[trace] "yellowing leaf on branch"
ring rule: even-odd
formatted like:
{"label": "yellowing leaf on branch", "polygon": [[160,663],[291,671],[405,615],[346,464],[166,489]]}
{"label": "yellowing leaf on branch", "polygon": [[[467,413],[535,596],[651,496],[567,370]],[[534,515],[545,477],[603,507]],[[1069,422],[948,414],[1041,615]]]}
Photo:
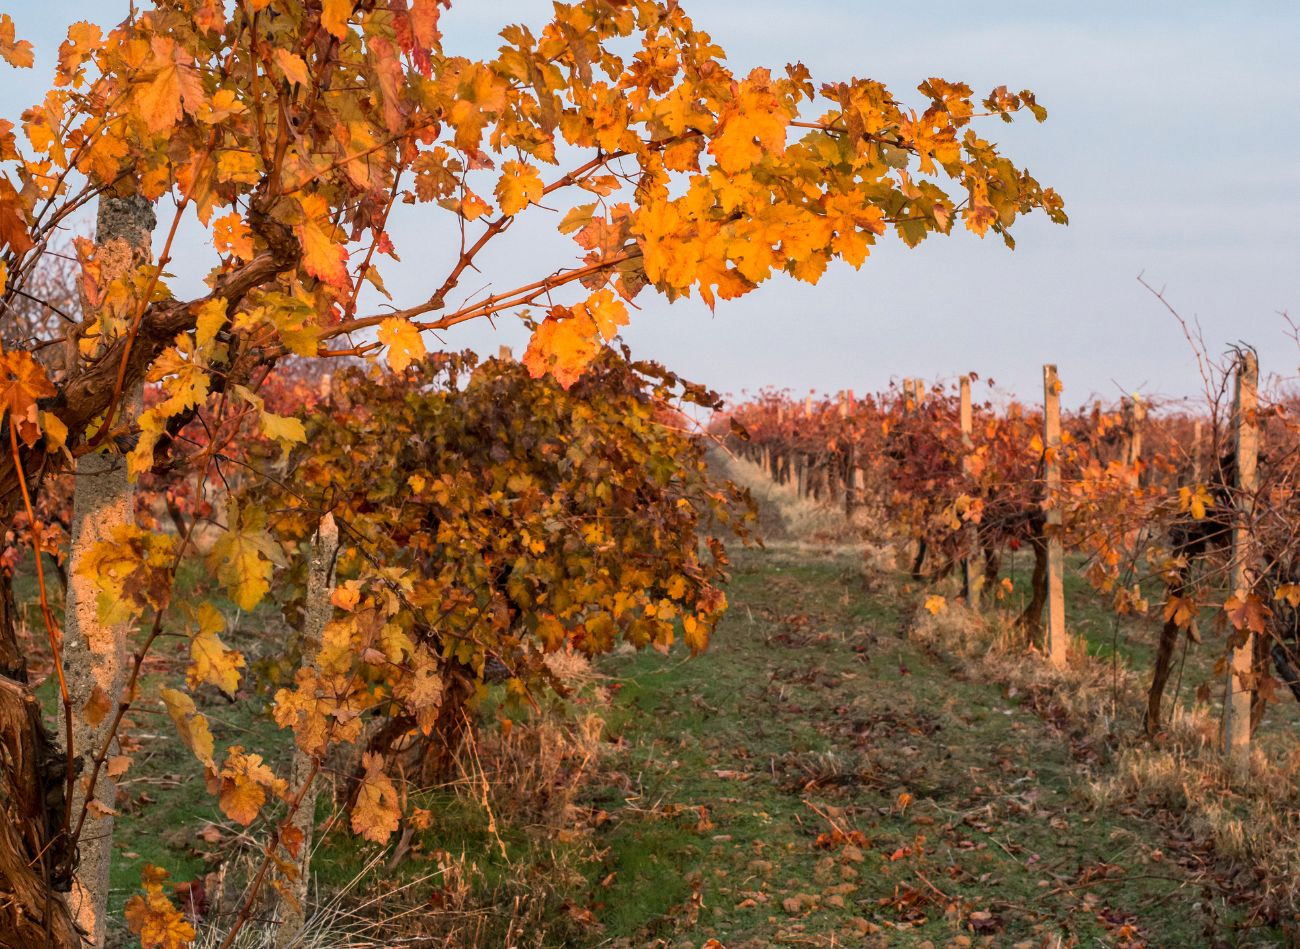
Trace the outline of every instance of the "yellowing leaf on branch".
{"label": "yellowing leaf on branch", "polygon": [[299,419],[288,416],[283,416],[267,411],[263,411],[259,414],[261,431],[266,437],[286,443],[286,447],[292,444],[301,444],[305,442],[306,438],[304,423]]}
{"label": "yellowing leaf on branch", "polygon": [[423,358],[427,351],[420,331],[408,320],[398,317],[390,317],[380,323],[377,333],[380,343],[388,347],[388,365],[396,372],[402,372],[413,363]]}
{"label": "yellowing leaf on branch", "polygon": [[0,401],[9,415],[10,423],[16,427],[19,438],[29,447],[34,446],[41,436],[37,400],[55,395],[56,391],[44,368],[38,364],[28,352],[21,349],[0,353]]}
{"label": "yellowing leaf on branch", "polygon": [[19,68],[31,68],[34,64],[34,54],[32,42],[26,40],[16,40],[16,26],[9,13],[0,15],[0,57],[13,66]]}
{"label": "yellowing leaf on branch", "polygon": [[345,39],[348,29],[348,22],[354,7],[354,0],[322,0],[321,25],[328,32],[339,39]]}
{"label": "yellowing leaf on branch", "polygon": [[1277,586],[1272,597],[1276,600],[1285,600],[1289,606],[1293,608],[1300,607],[1300,585],[1292,583],[1285,583]]}
{"label": "yellowing leaf on branch", "polygon": [[175,689],[165,688],[160,691],[160,696],[182,739],[199,761],[209,768],[214,768],[214,740],[206,719],[197,709],[193,700],[188,694]]}
{"label": "yellowing leaf on branch", "polygon": [[502,175],[496,187],[495,195],[503,213],[510,216],[517,214],[530,204],[540,201],[543,195],[544,186],[537,168],[514,160],[505,162],[502,166]]}
{"label": "yellowing leaf on branch", "polygon": [[269,589],[273,567],[284,563],[283,553],[278,543],[265,529],[265,515],[255,508],[241,509],[232,502],[229,512],[227,530],[218,537],[208,556],[208,565],[227,589],[234,602],[242,609],[252,610]]}
{"label": "yellowing leaf on branch", "polygon": [[196,342],[199,350],[207,350],[215,340],[217,334],[225,323],[227,318],[227,301],[223,298],[218,297],[206,301],[200,306],[196,319]]}
{"label": "yellowing leaf on branch", "polygon": [[[176,539],[172,535],[144,530],[132,522],[113,526],[109,538],[94,544],[79,560],[76,569],[78,575],[90,579],[97,590],[97,611],[102,623],[110,625],[137,618],[148,608],[159,609],[170,599]],[[102,630],[107,639],[92,638],[89,644],[94,652],[107,652],[113,648],[111,636]]]}
{"label": "yellowing leaf on branch", "polygon": [[272,55],[275,64],[282,74],[292,83],[305,85],[309,83],[310,77],[306,63],[300,56],[284,48],[277,48]]}
{"label": "yellowing leaf on branch", "polygon": [[195,939],[196,933],[184,912],[176,907],[165,894],[163,884],[167,877],[167,871],[147,864],[142,871],[142,888],[145,893],[133,895],[128,901],[125,908],[125,917],[132,933],[139,938],[142,949],[183,949]]}
{"label": "yellowing leaf on branch", "polygon": [[1178,490],[1180,510],[1191,515],[1196,520],[1204,519],[1208,510],[1214,508],[1214,500],[1204,484],[1198,484],[1193,487],[1182,486]]}
{"label": "yellowing leaf on branch", "polygon": [[242,260],[249,260],[253,257],[254,247],[251,229],[238,212],[232,212],[213,220],[212,227],[214,245],[220,253],[232,255]]}
{"label": "yellowing leaf on branch", "polygon": [[218,794],[220,807],[227,816],[246,827],[256,819],[267,799],[269,791],[278,795],[283,794],[287,784],[276,776],[258,754],[246,754],[241,746],[231,746],[219,775],[209,775],[209,783]]}
{"label": "yellowing leaf on branch", "polygon": [[739,84],[736,97],[728,104],[720,131],[709,144],[709,150],[715,157],[722,171],[729,174],[742,171],[758,163],[765,154],[781,155],[784,151],[786,132],[790,116],[773,91],[770,73],[767,69],[756,68]]}
{"label": "yellowing leaf on branch", "polygon": [[379,755],[367,752],[362,758],[365,772],[358,790],[351,817],[351,825],[354,832],[375,843],[384,844],[399,826],[401,814],[397,792],[392,782],[383,772],[383,758]]}
{"label": "yellowing leaf on branch", "polygon": [[165,36],[153,36],[150,45],[150,54],[133,87],[134,110],[143,120],[149,131],[157,134],[173,128],[181,119],[185,104],[193,111],[198,110],[203,98],[201,82],[194,64],[174,40]]}
{"label": "yellowing leaf on branch", "polygon": [[245,659],[239,652],[227,648],[218,636],[225,626],[224,617],[212,604],[205,602],[198,609],[198,629],[192,638],[190,648],[191,662],[187,672],[187,683],[191,689],[202,683],[212,684],[228,695],[233,695],[238,687],[240,676],[239,670],[245,666]]}
{"label": "yellowing leaf on branch", "polygon": [[610,341],[618,332],[620,327],[628,323],[628,313],[626,305],[609,288],[603,288],[592,295],[583,306],[603,338]]}
{"label": "yellowing leaf on branch", "polygon": [[602,336],[609,339],[627,319],[626,307],[607,289],[593,295],[588,302],[571,308],[557,307],[535,330],[521,361],[535,378],[549,372],[565,388],[569,388],[602,349]]}
{"label": "yellowing leaf on branch", "polygon": [[304,270],[324,283],[337,287],[348,287],[346,248],[336,240],[337,227],[329,220],[329,208],[325,198],[317,194],[310,194],[301,199],[304,220],[294,228],[302,249]]}
{"label": "yellowing leaf on branch", "polygon": [[62,85],[71,84],[84,62],[94,54],[102,45],[102,31],[98,25],[85,21],[78,21],[69,27],[66,40],[60,44],[58,52],[58,77],[55,84]]}
{"label": "yellowing leaf on branch", "polygon": [[534,377],[550,372],[563,387],[568,388],[580,377],[583,370],[600,351],[594,326],[587,320],[586,325],[575,319],[558,319],[549,316],[534,332],[522,360]]}

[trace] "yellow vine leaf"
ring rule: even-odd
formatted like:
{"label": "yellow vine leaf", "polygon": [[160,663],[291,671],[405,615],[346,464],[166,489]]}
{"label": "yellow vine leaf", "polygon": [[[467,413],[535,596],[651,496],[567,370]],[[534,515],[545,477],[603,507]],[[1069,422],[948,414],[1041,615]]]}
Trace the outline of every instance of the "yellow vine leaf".
{"label": "yellow vine leaf", "polygon": [[163,884],[168,875],[166,870],[147,864],[142,871],[142,894],[133,895],[128,901],[125,908],[125,916],[132,933],[139,937],[142,949],[185,949],[196,937],[196,932],[184,913],[173,904],[164,891]]}
{"label": "yellow vine leaf", "polygon": [[695,616],[689,614],[682,617],[684,641],[694,654],[700,654],[706,650],[709,642],[709,627]]}
{"label": "yellow vine leaf", "polygon": [[550,372],[563,388],[569,388],[581,376],[582,372],[600,351],[599,331],[585,311],[565,318],[549,317],[534,331],[522,361],[535,378]]}
{"label": "yellow vine leaf", "polygon": [[197,709],[193,700],[188,694],[175,689],[165,688],[160,691],[160,696],[182,739],[199,761],[209,768],[214,768],[214,740],[206,719]]}
{"label": "yellow vine leaf", "polygon": [[172,53],[175,44],[161,36],[153,40],[153,49],[141,81],[137,83],[134,92],[135,111],[144,121],[149,131],[155,133],[164,132],[177,124],[182,117],[182,86],[180,68]]}
{"label": "yellow vine leaf", "polygon": [[388,348],[387,356],[389,365],[395,372],[402,372],[413,363],[423,358],[427,352],[421,333],[410,321],[397,317],[390,317],[380,323],[377,333],[379,341]]}
{"label": "yellow vine leaf", "polygon": [[251,229],[238,212],[232,212],[214,219],[212,226],[213,243],[219,253],[232,255],[242,260],[249,260],[253,257],[254,247]]}
{"label": "yellow vine leaf", "polygon": [[290,416],[283,416],[267,411],[261,411],[260,415],[261,431],[266,437],[289,444],[300,444],[305,442],[306,438],[305,428],[301,420]]}
{"label": "yellow vine leaf", "polygon": [[84,20],[71,24],[67,32],[67,38],[60,46],[58,52],[58,78],[55,82],[60,85],[72,84],[80,67],[102,46],[102,29],[97,25]]}
{"label": "yellow vine leaf", "polygon": [[[77,574],[90,579],[96,587],[98,616],[102,623],[110,625],[134,619],[148,608],[160,609],[170,595],[171,564],[174,560],[175,536],[145,530],[132,523],[115,525],[108,538],[93,545],[80,560],[76,568]],[[89,643],[93,651],[102,652],[113,649],[111,638],[103,641],[93,640]]]}
{"label": "yellow vine leaf", "polygon": [[269,589],[273,566],[284,563],[282,550],[270,533],[265,530],[265,515],[255,509],[241,510],[232,503],[229,515],[228,529],[215,542],[208,556],[208,563],[240,609],[252,610]]}
{"label": "yellow vine leaf", "polygon": [[214,298],[204,302],[199,308],[196,320],[196,340],[199,350],[207,350],[215,340],[216,335],[227,320],[227,301],[223,298]]}
{"label": "yellow vine leaf", "polygon": [[539,202],[543,195],[544,186],[537,169],[522,162],[512,160],[502,164],[502,175],[495,189],[495,193],[502,212],[509,216],[515,215],[532,203]]}
{"label": "yellow vine leaf", "polygon": [[389,778],[382,772],[383,760],[378,754],[367,753],[362,757],[365,773],[358,791],[351,818],[351,824],[353,831],[376,843],[383,844],[398,828],[401,816],[396,789]]}
{"label": "yellow vine leaf", "polygon": [[0,57],[13,66],[19,68],[31,68],[34,63],[33,44],[28,40],[15,40],[16,32],[15,24],[10,15],[6,13],[0,16]]}
{"label": "yellow vine leaf", "polygon": [[323,0],[321,16],[321,25],[328,32],[337,38],[342,39],[346,38],[348,27],[348,21],[354,6],[354,0]]}
{"label": "yellow vine leaf", "polygon": [[29,447],[33,447],[41,435],[37,399],[54,396],[56,391],[44,368],[39,365],[28,352],[18,350],[0,353],[0,401],[16,428],[20,439]]}
{"label": "yellow vine leaf", "polygon": [[310,755],[323,755],[329,742],[344,743],[354,741],[359,737],[364,723],[360,714],[366,707],[364,694],[341,695],[336,682],[322,678],[315,670],[300,668],[297,672],[293,689],[280,689],[275,695],[273,713],[277,725],[294,729],[297,746]]}
{"label": "yellow vine leaf", "polygon": [[1193,488],[1183,486],[1178,489],[1180,510],[1191,515],[1196,520],[1204,519],[1208,510],[1214,508],[1214,501],[1204,484],[1198,484]]}
{"label": "yellow vine leaf", "polygon": [[773,91],[770,71],[756,67],[740,85],[738,95],[729,105],[721,130],[710,143],[709,150],[717,160],[720,169],[729,174],[745,170],[758,163],[766,154],[779,155],[784,153],[786,131],[790,116]]}
{"label": "yellow vine leaf", "polygon": [[924,608],[932,615],[937,615],[946,609],[947,603],[946,598],[940,595],[929,595],[924,602]]}
{"label": "yellow vine leaf", "polygon": [[191,689],[205,682],[215,686],[228,695],[233,695],[238,687],[241,675],[239,669],[245,666],[245,660],[242,654],[225,646],[219,636],[225,625],[224,617],[212,604],[205,602],[198,609],[198,630],[191,641],[191,662],[187,672],[187,682]]}
{"label": "yellow vine leaf", "polygon": [[607,288],[603,288],[590,296],[584,306],[593,323],[605,340],[611,340],[618,332],[620,327],[627,324],[629,318],[627,308],[623,301],[617,297],[613,291]]}
{"label": "yellow vine leaf", "polygon": [[327,284],[337,287],[346,287],[348,283],[346,248],[335,240],[335,227],[329,219],[329,208],[325,199],[316,193],[304,197],[301,202],[305,219],[294,228],[302,248],[304,269],[311,275]]}
{"label": "yellow vine leaf", "polygon": [[268,797],[268,790],[276,794],[283,794],[287,784],[274,774],[259,754],[246,754],[241,746],[231,746],[219,775],[209,774],[209,784],[219,796],[220,807],[227,816],[245,826],[251,824],[259,814]]}
{"label": "yellow vine leaf", "polygon": [[286,49],[280,48],[274,51],[273,56],[274,62],[281,72],[290,82],[305,85],[309,83],[310,77],[306,63],[300,56]]}

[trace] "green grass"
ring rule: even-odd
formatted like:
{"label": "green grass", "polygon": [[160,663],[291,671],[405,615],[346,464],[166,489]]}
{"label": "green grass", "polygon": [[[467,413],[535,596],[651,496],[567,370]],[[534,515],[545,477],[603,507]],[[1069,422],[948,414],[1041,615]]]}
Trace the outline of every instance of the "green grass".
{"label": "green grass", "polygon": [[[1067,632],[1084,640],[1089,654],[1104,659],[1113,659],[1149,678],[1163,621],[1160,611],[1164,588],[1157,580],[1142,583],[1143,595],[1151,605],[1149,615],[1118,616],[1111,607],[1110,597],[1095,590],[1084,577],[1085,564],[1081,557],[1068,556],[1064,578]],[[1202,642],[1196,643],[1183,635],[1176,646],[1171,677],[1166,692],[1166,702],[1194,703],[1198,692],[1218,703],[1223,685],[1215,665],[1222,656],[1226,632],[1223,613],[1216,605],[1203,606],[1198,622]],[[1278,701],[1271,705],[1257,737],[1266,747],[1293,743],[1300,734],[1300,703],[1295,702],[1286,688],[1278,687]],[[1029,599],[1031,588],[1032,555],[1025,550],[1004,560],[1004,574],[1013,580],[1013,591],[995,606],[1017,616]],[[1225,590],[1218,594],[1220,602],[1228,596]]]}
{"label": "green grass", "polygon": [[[946,660],[923,651],[902,635],[903,614],[922,590],[866,589],[855,554],[813,547],[776,545],[736,552],[729,611],[706,654],[691,659],[681,651],[610,656],[599,664],[611,696],[604,714],[608,754],[581,794],[594,829],[565,839],[500,812],[494,829],[482,807],[451,791],[425,792],[414,802],[434,812],[434,825],[414,839],[405,859],[367,884],[367,893],[431,875],[444,851],[473,864],[472,900],[508,914],[509,896],[534,882],[544,896],[549,946],[699,945],[713,937],[727,946],[945,945],[961,935],[1004,945],[1062,937],[1087,945],[1204,945],[1203,920],[1188,908],[1199,897],[1175,862],[1160,858],[1169,845],[1167,829],[1134,813],[1091,810],[1080,793],[1089,776],[1066,739],[995,684],[972,681]],[[115,913],[137,887],[142,864],[162,865],[179,881],[199,878],[229,852],[232,828],[203,784],[200,766],[175,737],[167,717],[146,697],[136,715],[134,763],[126,778],[112,882]],[[1143,668],[1150,662],[1158,626],[1150,618],[1115,621],[1107,603],[1072,570],[1067,577],[1068,624],[1094,654]],[[245,695],[233,704],[204,689],[198,697],[221,747],[241,743],[285,772],[290,742],[266,715],[268,694]],[[380,850],[339,830],[325,838],[312,867],[323,892],[347,885]],[[286,635],[275,616],[244,617],[231,643],[272,658]],[[167,640],[145,680],[145,695],[178,681],[184,666],[179,640]],[[1208,643],[1189,652],[1183,697],[1212,678],[1213,649]],[[1002,607],[1015,610],[1028,588],[1028,556],[1009,565],[1015,588]],[[227,838],[216,846],[196,836],[208,822],[224,826]],[[1294,728],[1294,713],[1278,710],[1275,733]],[[419,891],[421,900],[441,885],[436,879]],[[317,816],[328,819],[331,803],[323,800]]]}
{"label": "green grass", "polygon": [[[1091,943],[1115,944],[1126,921],[1154,945],[1193,945],[1200,939],[1199,923],[1177,909],[1181,878],[1158,862],[1163,832],[1136,819],[1086,812],[1077,797],[1080,773],[1066,742],[992,686],[967,682],[901,638],[896,595],[865,596],[852,559],[753,551],[738,556],[729,612],[707,654],[685,663],[650,655],[609,660],[605,669],[619,682],[609,729],[622,743],[616,765],[625,782],[595,799],[612,814],[598,840],[606,852],[596,904],[606,940],[631,945],[687,933],[695,945],[712,936],[727,945],[844,944],[873,931],[889,945],[939,944],[959,935],[993,934],[998,945],[1060,933]],[[848,847],[817,838],[838,828],[857,842]]]}

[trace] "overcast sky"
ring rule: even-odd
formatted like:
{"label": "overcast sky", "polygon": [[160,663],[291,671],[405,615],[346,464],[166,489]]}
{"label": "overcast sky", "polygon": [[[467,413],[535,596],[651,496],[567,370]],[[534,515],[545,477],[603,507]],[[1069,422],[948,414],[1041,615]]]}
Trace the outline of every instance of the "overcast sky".
{"label": "overcast sky", "polygon": [[[780,278],[712,313],[694,300],[672,304],[645,292],[625,337],[639,356],[658,358],[688,377],[733,394],[771,384],[803,391],[873,390],[903,376],[942,377],[972,370],[1028,397],[1037,393],[1043,361],[1058,362],[1068,401],[1138,389],[1167,397],[1198,392],[1196,365],[1178,325],[1136,279],[1142,273],[1186,316],[1200,318],[1212,353],[1239,339],[1258,347],[1263,371],[1295,375],[1300,353],[1279,313],[1300,313],[1300,5],[1293,2],[1116,2],[888,3],[858,0],[682,0],[682,7],[727,51],[735,70],[802,60],[818,81],[859,76],[882,80],[906,101],[919,102],[914,86],[931,75],[969,82],[981,94],[996,85],[1033,89],[1049,111],[1048,122],[984,126],[1009,156],[1062,194],[1072,223],[1063,228],[1033,217],[1016,224],[1017,250],[962,232],[908,250],[891,238],[859,270],[834,265],[815,287]],[[49,74],[51,55],[72,20],[119,20],[126,0],[10,0],[0,5],[38,45],[37,72],[0,84],[0,114],[14,121]],[[465,292],[505,288],[572,262],[573,245],[540,227],[513,229]],[[551,6],[546,0],[458,1],[443,22],[448,51],[483,56],[497,47],[496,31],[509,22],[543,23]],[[394,234],[405,265],[386,282],[403,303],[424,299],[454,258],[454,244],[426,227],[433,215],[401,221]],[[522,348],[525,332],[508,317],[496,326],[465,326],[445,335],[446,345],[493,351],[502,342]],[[183,282],[211,263],[211,250],[180,254],[175,270]]]}

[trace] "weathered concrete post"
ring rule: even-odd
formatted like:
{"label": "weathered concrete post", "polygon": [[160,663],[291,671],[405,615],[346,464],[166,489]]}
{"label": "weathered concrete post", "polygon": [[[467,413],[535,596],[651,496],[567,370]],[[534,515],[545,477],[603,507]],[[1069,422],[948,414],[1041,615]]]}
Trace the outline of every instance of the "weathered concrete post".
{"label": "weathered concrete post", "polygon": [[[71,805],[74,825],[86,802],[84,789],[94,756],[103,749],[113,718],[112,713],[99,715],[92,726],[84,712],[90,702],[115,711],[122,697],[127,669],[127,624],[107,625],[99,620],[95,582],[77,571],[80,560],[97,542],[109,540],[115,527],[134,523],[134,501],[124,459],[108,441],[106,449],[85,454],[76,461],[74,498],[69,553],[63,657],[73,714],[72,741],[83,762],[82,778],[75,783]],[[68,902],[79,925],[88,933],[92,945],[99,949],[105,944],[109,875],[112,852],[116,781],[102,768],[93,795],[99,806],[89,807],[79,843],[80,864]],[[156,216],[150,203],[138,195],[99,199],[95,255],[101,287],[130,272],[149,259]],[[131,419],[139,412],[143,390],[138,386],[125,394],[118,418]]]}
{"label": "weathered concrete post", "polygon": [[[293,757],[290,782],[291,793],[300,793],[299,805],[290,822],[302,836],[296,861],[297,877],[287,881],[279,899],[281,923],[277,930],[277,946],[283,949],[297,944],[305,921],[316,805],[320,782],[317,776],[320,764],[311,756],[296,747]],[[334,567],[339,542],[338,529],[332,514],[326,512],[312,541],[301,645],[304,665],[315,668],[321,650],[323,633],[332,615],[332,602]]]}

